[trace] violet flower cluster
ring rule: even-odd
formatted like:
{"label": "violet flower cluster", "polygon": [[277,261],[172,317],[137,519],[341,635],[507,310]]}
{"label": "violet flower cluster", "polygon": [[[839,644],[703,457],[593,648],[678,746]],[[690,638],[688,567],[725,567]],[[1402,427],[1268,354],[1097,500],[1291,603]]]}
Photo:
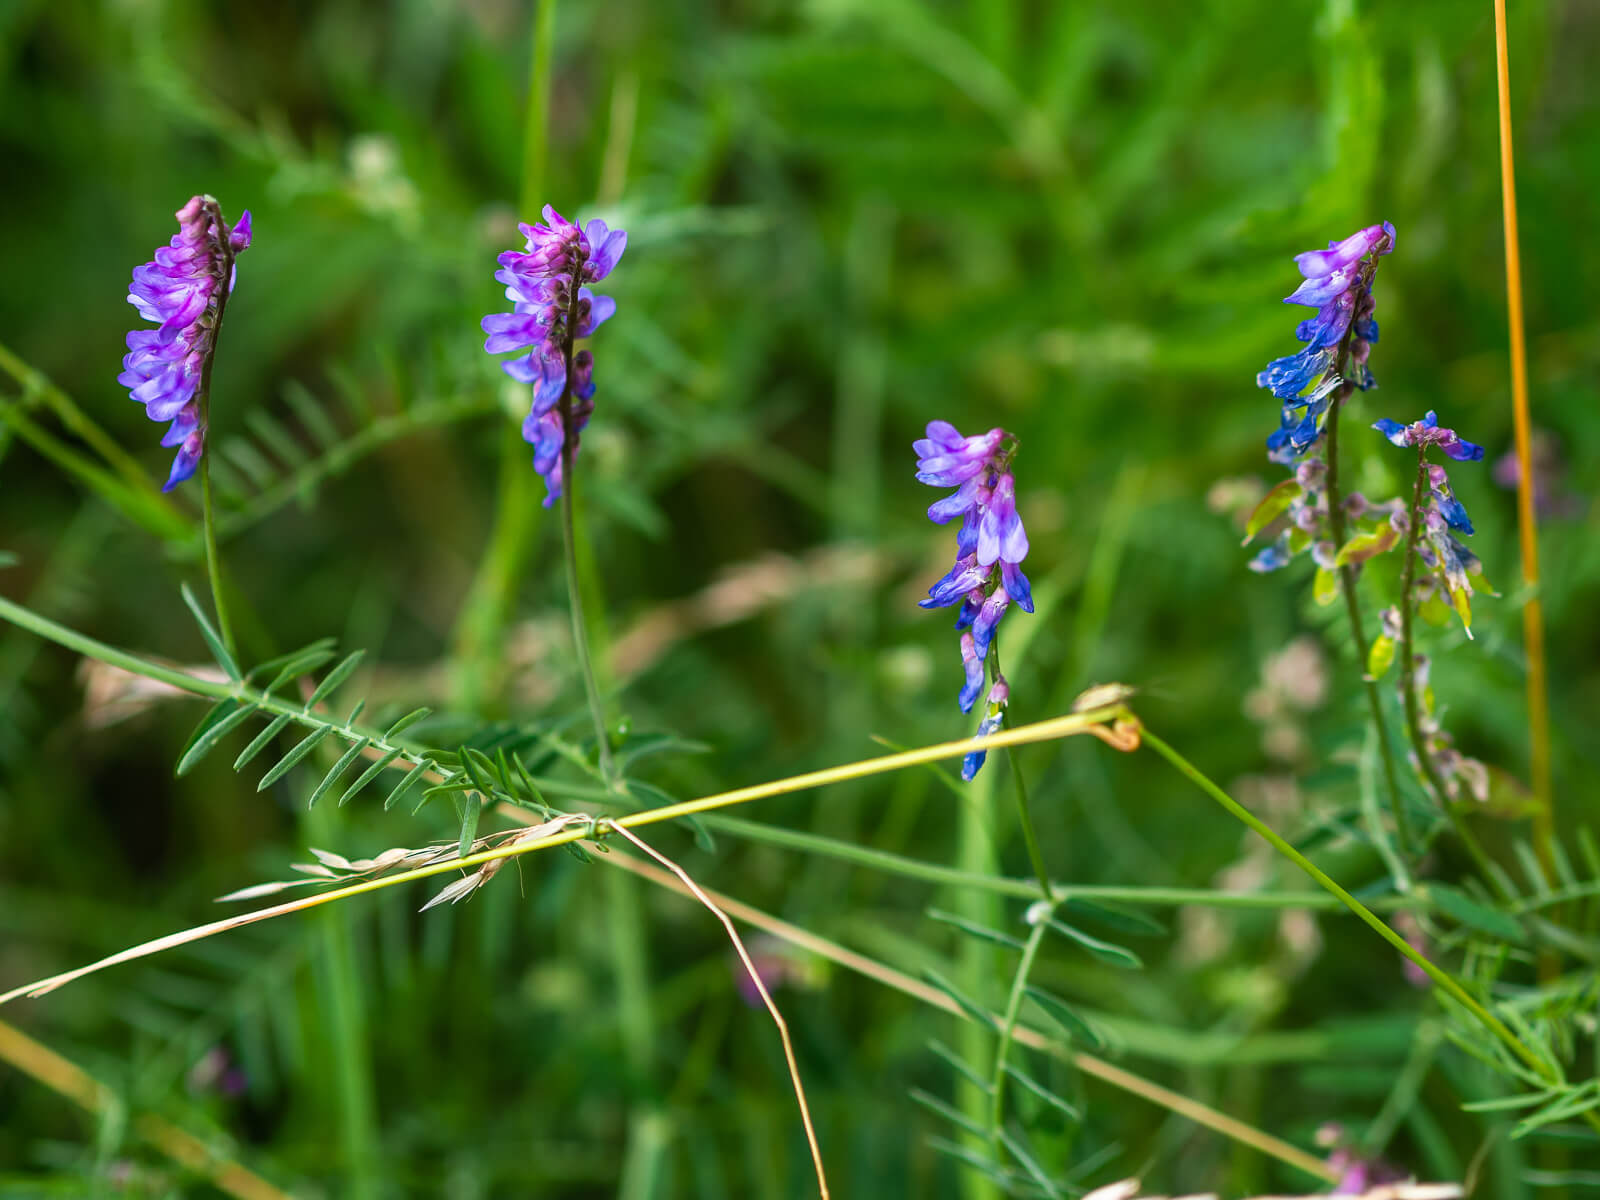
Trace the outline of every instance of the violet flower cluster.
{"label": "violet flower cluster", "polygon": [[[1015,501],[1015,482],[1009,466],[1015,451],[1015,438],[999,427],[980,435],[964,436],[949,422],[933,421],[926,428],[927,436],[913,443],[918,457],[917,479],[934,487],[956,487],[957,491],[928,507],[929,519],[941,525],[960,517],[955,564],[920,603],[923,608],[960,606],[956,621],[966,679],[958,695],[961,711],[969,713],[985,686],[987,657],[999,622],[1013,601],[1027,613],[1034,609],[1030,583],[1020,567],[1030,547]],[[987,711],[977,736],[986,736],[999,728],[1010,690],[997,670],[986,701]],[[982,764],[984,755],[977,751],[964,763],[963,778],[971,779]]]}
{"label": "violet flower cluster", "polygon": [[1299,323],[1295,336],[1306,344],[1300,352],[1273,361],[1257,375],[1257,383],[1283,402],[1280,427],[1267,441],[1270,459],[1288,465],[1306,453],[1321,435],[1327,412],[1339,397],[1344,383],[1366,391],[1376,384],[1367,365],[1371,344],[1379,338],[1371,286],[1379,257],[1393,252],[1396,234],[1392,224],[1385,222],[1365,228],[1341,241],[1331,241],[1327,250],[1302,253],[1294,259],[1305,281],[1283,302],[1317,308],[1316,315]]}
{"label": "violet flower cluster", "polygon": [[175,214],[181,230],[145,264],[134,270],[127,300],[158,329],[129,331],[126,340],[128,350],[118,382],[130,389],[131,398],[143,404],[150,420],[172,423],[160,444],[179,448],[163,491],[169,491],[193,475],[204,452],[207,427],[209,374],[225,303],[235,283],[235,256],[251,244],[251,214],[247,209],[230,230],[214,197],[197,195]]}
{"label": "violet flower cluster", "polygon": [[[1432,578],[1423,580],[1419,597],[1405,599],[1419,601],[1419,610],[1427,618],[1437,608],[1431,588],[1439,589],[1455,609],[1470,637],[1472,576],[1482,577],[1482,563],[1457,535],[1470,536],[1475,531],[1464,506],[1454,494],[1443,465],[1422,462],[1418,468],[1426,472],[1427,489],[1416,515],[1421,524],[1417,532],[1416,553]],[[1417,449],[1422,456],[1430,446],[1438,448],[1455,461],[1466,462],[1482,461],[1485,453],[1483,447],[1461,439],[1452,429],[1439,427],[1435,412],[1429,411],[1422,420],[1406,426],[1386,418],[1373,424],[1394,445]]]}
{"label": "violet flower cluster", "polygon": [[563,480],[564,411],[569,421],[573,455],[578,451],[578,436],[594,410],[593,357],[587,349],[574,353],[574,341],[591,336],[617,309],[613,298],[595,295],[586,284],[600,282],[614,269],[625,248],[628,234],[597,219],[580,228],[547,205],[543,208],[544,225],[518,225],[526,240],[526,252],[502,252],[495,278],[506,285],[506,297],[513,302],[513,313],[486,315],[480,324],[487,336],[484,349],[491,354],[527,349],[529,353],[502,363],[502,369],[514,380],[534,386],[533,402],[522,435],[535,448],[534,467],[547,482],[546,508],[561,496]]}

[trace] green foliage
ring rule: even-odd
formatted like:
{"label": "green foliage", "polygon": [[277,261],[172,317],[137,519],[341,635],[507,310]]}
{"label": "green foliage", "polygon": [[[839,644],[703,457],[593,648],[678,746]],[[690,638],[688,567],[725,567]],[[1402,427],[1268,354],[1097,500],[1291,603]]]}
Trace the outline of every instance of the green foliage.
{"label": "green foliage", "polygon": [[[1600,331],[1579,299],[1600,292],[1585,222],[1600,175],[1591,14],[1571,0],[1511,6],[1514,101],[1536,413],[1568,463],[1542,534],[1563,844],[1548,881],[1510,823],[1528,816],[1518,589],[1477,604],[1470,648],[1437,596],[1422,635],[1455,744],[1491,765],[1490,803],[1466,810],[1495,868],[1480,879],[1419,787],[1401,797],[1428,857],[1403,857],[1386,830],[1336,578],[1301,561],[1271,580],[1245,572],[1237,542],[1282,514],[1282,490],[1247,524],[1201,503],[1217,479],[1273,483],[1260,444],[1278,415],[1253,373],[1294,346],[1291,255],[1378,218],[1400,227],[1379,288],[1378,391],[1354,400],[1342,434],[1345,485],[1376,500],[1402,487],[1367,421],[1435,408],[1497,458],[1510,444],[1490,10],[1456,5],[1071,3],[559,4],[545,196],[631,230],[578,481],[585,589],[620,781],[602,778],[566,636],[556,519],[528,504],[525,547],[481,687],[461,686],[462,609],[494,528],[502,447],[527,405],[482,352],[478,319],[502,305],[493,258],[513,243],[530,56],[526,6],[185,6],[87,1],[0,14],[0,136],[4,141],[0,379],[0,598],[97,642],[53,643],[25,625],[0,624],[0,990],[217,916],[210,898],[283,873],[314,845],[356,860],[392,846],[464,848],[504,823],[493,807],[627,812],[971,732],[952,704],[960,673],[949,628],[913,604],[938,571],[908,448],[929,418],[1012,429],[1040,612],[1005,636],[1017,720],[1061,714],[1090,682],[1128,680],[1142,717],[1421,946],[1533,1051],[1531,1067],[1456,1003],[1408,986],[1398,955],[1253,844],[1160,761],[1077,740],[1017,751],[1059,905],[1040,927],[1013,920],[1035,893],[1015,816],[935,766],[661,827],[650,838],[703,883],[931,984],[959,1013],[916,1004],[848,971],[778,986],[836,1195],[1067,1195],[1137,1169],[1160,1191],[1293,1192],[1311,1180],[1076,1071],[1059,1055],[1005,1040],[1008,1010],[1066,1054],[1091,1052],[1304,1148],[1325,1121],[1428,1178],[1482,1171],[1482,1193],[1517,1200],[1592,1178],[1599,851],[1582,825],[1594,774]],[[593,882],[606,866],[541,853],[453,908],[416,915],[427,895],[397,890],[193,944],[0,1013],[95,1072],[123,1107],[103,1123],[0,1065],[0,1170],[23,1191],[188,1193],[202,1186],[135,1136],[139,1113],[161,1113],[298,1195],[802,1196],[808,1168],[772,1027],[737,1002],[720,927],[655,889],[629,900]],[[224,648],[202,586],[197,491],[158,492],[170,451],[114,378],[132,313],[123,289],[195,190],[256,214],[217,360],[211,449],[237,656]],[[1452,474],[1479,527],[1474,547],[1503,586],[1517,563],[1513,500],[1482,470]],[[1327,687],[1265,714],[1263,661],[1309,627]],[[1393,552],[1362,564],[1369,623],[1396,590]],[[237,1095],[199,1070],[219,1053],[241,1073]]]}

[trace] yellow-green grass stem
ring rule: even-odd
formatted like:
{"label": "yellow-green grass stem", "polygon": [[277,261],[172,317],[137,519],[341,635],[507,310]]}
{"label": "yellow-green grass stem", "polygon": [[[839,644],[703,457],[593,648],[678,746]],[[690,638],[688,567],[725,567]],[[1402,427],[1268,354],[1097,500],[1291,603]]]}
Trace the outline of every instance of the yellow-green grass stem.
{"label": "yellow-green grass stem", "polygon": [[[1400,935],[1272,829],[1223,790],[1148,727],[1141,727],[1142,740],[1232,815],[1268,841],[1281,854],[1295,864],[1427,975],[1433,985],[1467,1010],[1518,1059],[1540,1077],[1554,1080],[1552,1068],[1514,1034],[1512,1030],[1474,997],[1454,977],[1416,950]],[[1600,1131],[1600,1115],[1590,1111],[1584,1115],[1589,1124]]]}

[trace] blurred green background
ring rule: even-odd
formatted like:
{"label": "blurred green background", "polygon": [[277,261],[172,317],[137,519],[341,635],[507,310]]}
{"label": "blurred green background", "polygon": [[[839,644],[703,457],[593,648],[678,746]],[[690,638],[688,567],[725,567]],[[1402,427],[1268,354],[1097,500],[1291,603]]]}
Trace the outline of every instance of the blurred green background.
{"label": "blurred green background", "polygon": [[[1138,684],[1140,715],[1354,885],[1382,867],[1350,831],[1362,725],[1343,631],[1311,603],[1306,564],[1274,577],[1250,575],[1238,545],[1240,503],[1280,475],[1263,460],[1276,402],[1252,385],[1268,359],[1292,351],[1293,254],[1386,218],[1399,230],[1377,281],[1379,390],[1354,401],[1347,477],[1371,498],[1393,494],[1405,456],[1360,430],[1378,416],[1415,420],[1427,409],[1489,449],[1490,463],[1452,472],[1478,527],[1473,544],[1504,597],[1478,605],[1475,640],[1430,633],[1447,724],[1467,752],[1526,776],[1514,496],[1491,480],[1510,441],[1491,6],[1122,2],[563,2],[555,13],[548,169],[543,192],[563,213],[603,216],[631,232],[609,290],[620,302],[596,341],[598,408],[580,459],[584,565],[614,715],[705,745],[640,769],[672,795],[689,796],[962,734],[956,640],[916,599],[948,567],[909,444],[930,418],[1018,434],[1037,613],[1003,628],[1015,719],[1065,712],[1092,680]],[[212,457],[223,497],[224,556],[255,617],[242,621],[248,658],[330,636],[369,655],[352,686],[377,712],[432,704],[441,746],[477,720],[577,720],[556,520],[522,452],[503,448],[527,409],[483,351],[478,320],[503,306],[494,257],[514,245],[533,16],[528,4],[29,2],[0,5],[0,342],[49,377],[148,469],[150,492],[166,477],[158,430],[117,384],[129,271],[174,233],[173,211],[196,191],[252,210],[216,371]],[[805,1196],[811,1171],[767,1016],[739,1001],[726,940],[703,910],[564,855],[538,855],[467,904],[419,917],[411,888],[276,922],[107,973],[2,1013],[148,1110],[232,1145],[241,1160],[296,1196]],[[213,916],[216,894],[284,874],[311,844],[353,855],[454,835],[447,810],[380,812],[380,794],[304,812],[313,773],[263,792],[227,751],[176,781],[171,768],[202,709],[120,683],[10,627],[0,628],[0,990]],[[1322,1122],[1363,1130],[1389,1100],[1392,1156],[1426,1176],[1460,1178],[1488,1128],[1461,1100],[1489,1086],[1460,1058],[1428,1055],[1411,1097],[1394,1098],[1400,1066],[1439,1039],[1396,960],[1346,917],[1160,910],[1145,971],[1122,971],[1057,944],[1037,978],[1096,1021],[1127,1067],[1307,1147]],[[1558,450],[1543,538],[1558,783],[1567,828],[1593,800],[1600,709],[1600,257],[1587,244],[1600,182],[1600,9],[1577,0],[1512,4],[1512,66],[1535,420]],[[780,989],[838,1196],[984,1194],[978,1179],[926,1144],[951,1129],[908,1095],[910,1087],[960,1101],[928,1038],[981,1049],[952,1019],[838,969]],[[192,545],[134,524],[0,425],[0,593],[111,643],[198,665],[206,651],[177,594],[204,582]],[[1046,856],[1057,877],[1090,885],[1302,887],[1157,759],[1068,742],[1021,751]],[[714,854],[672,829],[652,839],[706,883],[915,974],[931,965],[1000,1004],[1011,963],[926,916],[929,904],[1015,927],[1021,907],[722,832]],[[997,756],[969,790],[924,770],[769,802],[736,815],[975,870],[1028,873]],[[1142,1172],[1172,1190],[1304,1188],[1315,1182],[1136,1099],[1037,1062],[1085,1118],[1077,1127],[1041,1119],[1039,1139],[1087,1182]],[[91,1120],[40,1084],[0,1066],[0,1195],[211,1194],[139,1141],[125,1118]],[[505,627],[475,647],[461,617],[494,524],[503,463],[522,464],[526,553]],[[1321,663],[1327,695],[1262,688],[1262,663],[1306,629],[1295,680]],[[1486,1168],[1500,1197],[1527,1196],[1525,1147],[1498,1141]],[[78,444],[13,378],[0,383],[7,408]]]}

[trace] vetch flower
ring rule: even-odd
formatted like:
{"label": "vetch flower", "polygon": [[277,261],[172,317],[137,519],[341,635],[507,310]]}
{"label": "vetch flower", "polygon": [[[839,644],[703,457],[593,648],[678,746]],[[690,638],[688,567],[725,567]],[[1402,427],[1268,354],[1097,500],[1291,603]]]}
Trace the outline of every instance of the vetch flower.
{"label": "vetch flower", "polygon": [[196,195],[175,214],[181,228],[168,245],[157,250],[152,261],[134,269],[127,299],[156,330],[132,330],[125,339],[128,350],[118,382],[130,389],[131,398],[145,405],[149,419],[171,423],[160,444],[179,448],[163,491],[168,491],[193,475],[204,452],[208,418],[210,370],[223,313],[236,278],[235,257],[251,244],[251,214],[247,209],[231,229],[226,223],[218,201],[209,195]]}
{"label": "vetch flower", "polygon": [[1316,308],[1316,315],[1299,323],[1295,336],[1306,345],[1298,353],[1274,360],[1257,375],[1257,383],[1282,401],[1280,428],[1268,439],[1269,458],[1289,464],[1307,452],[1321,435],[1327,411],[1349,388],[1369,389],[1376,384],[1367,365],[1371,346],[1378,338],[1372,287],[1378,258],[1393,251],[1396,235],[1392,224],[1385,222],[1365,228],[1341,241],[1330,242],[1328,250],[1302,253],[1294,259],[1305,281],[1283,302]]}
{"label": "vetch flower", "polygon": [[1419,523],[1415,533],[1417,557],[1431,575],[1419,584],[1417,597],[1402,598],[1404,603],[1417,603],[1417,611],[1427,619],[1440,621],[1442,605],[1437,596],[1447,596],[1470,638],[1470,598],[1474,591],[1472,577],[1478,577],[1481,588],[1494,594],[1482,580],[1482,563],[1457,535],[1471,536],[1475,530],[1465,508],[1452,490],[1444,466],[1424,461],[1428,449],[1435,446],[1456,461],[1473,462],[1483,460],[1484,448],[1460,438],[1453,429],[1439,427],[1435,412],[1429,411],[1422,420],[1406,425],[1384,418],[1373,424],[1394,445],[1418,449],[1420,480],[1428,486],[1421,490],[1416,512],[1406,517],[1407,533],[1412,518]]}
{"label": "vetch flower", "polygon": [[1485,454],[1484,447],[1463,440],[1451,429],[1438,427],[1436,413],[1430,409],[1421,421],[1406,425],[1384,418],[1374,423],[1372,427],[1383,433],[1392,444],[1403,447],[1436,446],[1456,461],[1481,461]]}
{"label": "vetch flower", "polygon": [[[931,421],[913,447],[918,455],[918,479],[933,486],[957,489],[928,508],[929,519],[943,525],[960,517],[955,564],[920,603],[925,608],[959,606],[957,621],[965,679],[957,699],[962,712],[969,712],[984,690],[990,648],[1000,621],[1013,603],[1026,612],[1034,612],[1030,583],[1020,567],[1030,545],[1015,500],[1015,481],[1010,469],[1016,446],[1014,437],[999,427],[977,436],[964,436],[949,422]],[[1000,729],[1010,688],[996,669],[976,737],[984,737]],[[984,751],[973,751],[963,760],[962,777],[970,781],[985,761]]]}
{"label": "vetch flower", "polygon": [[[960,605],[955,628],[970,631],[961,641],[968,681],[959,695],[962,712],[970,711],[981,688],[983,665],[997,627],[1012,601],[1025,611],[1033,612],[1031,586],[1020,566],[1030,547],[1015,501],[1015,480],[1009,469],[1016,442],[1005,430],[996,427],[981,435],[965,437],[951,423],[935,420],[926,427],[927,436],[912,445],[918,456],[917,480],[934,486],[958,488],[954,493],[928,507],[929,519],[943,525],[959,517],[962,523],[957,536],[957,559],[949,572],[929,589],[929,596],[919,603],[926,608]],[[977,685],[973,685],[975,661]]]}
{"label": "vetch flower", "polygon": [[501,253],[495,279],[505,284],[513,312],[484,316],[485,350],[492,354],[527,351],[501,365],[510,378],[533,386],[533,398],[522,436],[535,447],[534,468],[546,479],[548,508],[562,493],[562,448],[567,436],[576,455],[579,435],[593,411],[593,355],[587,350],[574,352],[574,341],[591,336],[617,309],[614,299],[593,293],[587,284],[600,282],[614,269],[626,246],[627,234],[596,218],[580,228],[547,205],[543,208],[544,225],[519,224],[526,241],[526,250]]}

